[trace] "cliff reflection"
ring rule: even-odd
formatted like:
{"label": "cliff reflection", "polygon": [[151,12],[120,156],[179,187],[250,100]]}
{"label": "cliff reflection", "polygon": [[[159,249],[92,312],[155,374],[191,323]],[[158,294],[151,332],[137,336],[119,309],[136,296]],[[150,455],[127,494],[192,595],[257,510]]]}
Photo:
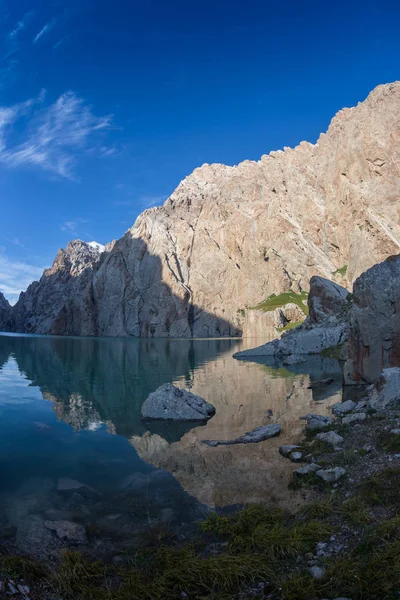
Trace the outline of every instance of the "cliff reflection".
{"label": "cliff reflection", "polygon": [[[20,337],[0,336],[0,356],[4,362],[11,355],[15,356],[20,371],[41,391],[43,398],[52,401],[57,416],[78,431],[83,429],[93,431],[105,423],[109,431],[128,438],[141,458],[147,463],[170,472],[186,492],[202,503],[213,507],[252,501],[273,500],[284,505],[288,498],[287,482],[294,466],[278,454],[279,445],[296,441],[304,425],[298,418],[308,412],[324,413],[331,404],[339,400],[341,376],[337,361],[330,359],[314,358],[306,363],[283,369],[279,366],[235,361],[231,354],[246,342],[232,339],[202,340]],[[141,421],[140,408],[147,395],[167,380],[188,388],[215,404],[217,414],[204,426],[177,426],[173,424],[149,427]],[[270,422],[279,422],[282,427],[282,436],[259,444],[211,447],[201,444],[204,439],[232,439],[258,426]],[[309,390],[310,381],[334,377],[331,385]]]}

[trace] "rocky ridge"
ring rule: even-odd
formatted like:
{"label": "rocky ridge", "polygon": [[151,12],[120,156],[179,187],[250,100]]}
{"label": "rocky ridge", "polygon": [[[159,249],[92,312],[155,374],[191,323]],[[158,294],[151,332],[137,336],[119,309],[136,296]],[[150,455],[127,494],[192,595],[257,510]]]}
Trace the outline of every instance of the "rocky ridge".
{"label": "rocky ridge", "polygon": [[[32,284],[12,311],[12,328],[16,331],[80,335],[201,337],[246,334],[249,309],[271,295],[291,290],[298,293],[307,290],[310,277],[316,274],[348,286],[365,270],[397,251],[400,245],[399,206],[398,200],[400,148],[399,139],[400,82],[377,86],[366,100],[353,108],[340,110],[315,145],[303,142],[293,149],[287,148],[265,155],[258,161],[245,161],[233,167],[218,164],[204,165],[185,178],[162,207],[146,210],[126,234],[102,253],[85,258],[89,251],[75,242],[64,251],[60,251],[52,268],[45,272],[40,282]],[[262,333],[267,340],[275,337],[275,325],[267,319]],[[83,256],[83,270],[77,268],[72,256]]]}

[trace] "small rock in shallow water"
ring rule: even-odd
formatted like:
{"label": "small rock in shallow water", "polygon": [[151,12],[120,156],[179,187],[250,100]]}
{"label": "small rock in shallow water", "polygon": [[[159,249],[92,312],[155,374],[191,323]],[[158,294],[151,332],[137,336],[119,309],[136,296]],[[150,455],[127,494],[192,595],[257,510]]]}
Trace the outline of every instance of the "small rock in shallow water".
{"label": "small rock in shallow water", "polygon": [[70,492],[80,490],[80,491],[87,490],[92,492],[97,495],[101,495],[95,490],[90,486],[86,484],[73,479],[67,478],[58,478],[57,491],[64,492]]}
{"label": "small rock in shallow water", "polygon": [[72,543],[83,544],[87,541],[85,529],[81,524],[75,523],[71,521],[59,520],[61,521],[45,521],[44,524],[46,528],[50,530],[55,531],[57,535],[61,540],[65,540]]}
{"label": "small rock in shallow water", "polygon": [[325,570],[323,567],[317,566],[313,566],[308,569],[313,578],[317,579],[321,579],[325,574]]}
{"label": "small rock in shallow water", "polygon": [[343,417],[342,422],[342,424],[346,425],[365,420],[366,418],[366,413],[354,413]]}
{"label": "small rock in shallow water", "polygon": [[341,416],[352,411],[357,407],[356,403],[351,400],[347,400],[347,401],[337,403],[332,406],[332,413],[336,416]]}
{"label": "small rock in shallow water", "polygon": [[337,446],[344,441],[344,438],[333,431],[328,431],[330,432],[322,432],[316,435],[316,439],[332,445],[335,447]]}
{"label": "small rock in shallow water", "polygon": [[220,445],[231,445],[238,444],[257,443],[279,435],[281,431],[281,426],[278,424],[270,424],[268,425],[260,426],[238,438],[231,440],[202,440],[202,443],[213,447]]}
{"label": "small rock in shallow water", "polygon": [[282,456],[287,457],[293,452],[301,449],[301,447],[297,445],[283,445],[279,447],[279,452]]}
{"label": "small rock in shallow water", "polygon": [[346,470],[340,467],[334,467],[336,468],[328,469],[321,469],[316,471],[316,475],[328,483],[332,483],[338,481],[346,472]]}

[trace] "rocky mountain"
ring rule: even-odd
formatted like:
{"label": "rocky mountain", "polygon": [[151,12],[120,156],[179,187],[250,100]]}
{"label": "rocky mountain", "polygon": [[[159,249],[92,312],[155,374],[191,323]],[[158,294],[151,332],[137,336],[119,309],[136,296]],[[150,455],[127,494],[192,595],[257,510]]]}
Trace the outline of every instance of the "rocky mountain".
{"label": "rocky mountain", "polygon": [[[13,312],[13,328],[17,331],[65,334],[119,336],[215,336],[245,334],[252,320],[249,309],[274,294],[307,292],[310,276],[317,275],[332,279],[348,288],[359,275],[374,264],[397,252],[400,245],[400,172],[400,82],[378,86],[362,104],[341,110],[315,144],[303,142],[294,149],[288,148],[262,156],[259,161],[246,161],[233,167],[217,164],[201,166],[182,182],[162,207],[146,210],[124,236],[101,253],[77,240],[59,252],[52,267],[22,295]],[[260,334],[268,339],[275,337],[276,315],[264,319]]]}
{"label": "rocky mountain", "polygon": [[10,327],[11,306],[10,305],[2,293],[0,291],[0,331],[9,331]]}

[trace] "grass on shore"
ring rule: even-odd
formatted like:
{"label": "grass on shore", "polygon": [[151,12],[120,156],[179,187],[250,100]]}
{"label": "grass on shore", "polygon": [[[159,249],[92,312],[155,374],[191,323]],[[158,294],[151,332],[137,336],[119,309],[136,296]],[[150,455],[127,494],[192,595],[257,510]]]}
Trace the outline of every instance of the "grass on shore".
{"label": "grass on shore", "polygon": [[[124,567],[99,561],[93,561],[78,552],[66,552],[54,572],[50,572],[29,559],[18,557],[0,557],[0,572],[14,577],[18,574],[67,600],[178,600],[184,598],[191,600],[227,600],[268,597],[279,600],[318,600],[324,597],[348,597],[354,600],[395,600],[398,596],[400,577],[400,516],[398,512],[398,500],[400,492],[400,469],[387,469],[357,487],[354,496],[346,500],[340,490],[331,495],[331,489],[321,501],[309,503],[294,516],[282,510],[258,505],[250,506],[228,516],[211,513],[201,525],[202,532],[196,541],[186,545],[156,545],[142,549],[129,557]],[[347,531],[349,526],[358,531],[347,553],[320,559],[327,572],[321,579],[314,579],[308,571],[305,554],[315,552],[316,543],[330,540],[331,535]],[[389,518],[374,515],[376,505],[384,508]],[[262,591],[257,595],[254,590],[260,583]]]}

